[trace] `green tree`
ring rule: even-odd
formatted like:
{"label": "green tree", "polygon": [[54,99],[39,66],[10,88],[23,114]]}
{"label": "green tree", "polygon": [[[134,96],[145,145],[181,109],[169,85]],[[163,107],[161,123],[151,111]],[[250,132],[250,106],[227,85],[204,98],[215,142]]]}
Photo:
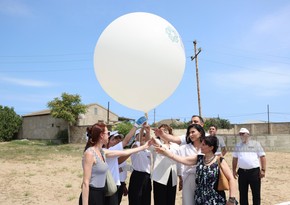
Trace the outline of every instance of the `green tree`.
{"label": "green tree", "polygon": [[230,129],[232,126],[228,119],[222,119],[218,117],[219,118],[210,118],[206,119],[205,123],[204,124],[204,129],[207,130],[208,130],[211,125],[213,125],[217,126],[218,129]]}
{"label": "green tree", "polygon": [[188,129],[186,128],[190,125],[191,121],[189,122],[185,122],[177,124],[178,123],[171,123],[170,126],[174,129]]}
{"label": "green tree", "polygon": [[133,125],[132,123],[128,121],[124,121],[124,122],[119,123],[113,127],[113,130],[118,130],[118,133],[123,134],[125,136],[128,134],[131,129],[132,129]]}
{"label": "green tree", "polygon": [[62,93],[61,98],[55,98],[47,104],[48,108],[50,108],[51,112],[51,115],[55,118],[60,118],[68,122],[68,142],[70,142],[70,128],[72,125],[76,125],[78,118],[80,114],[84,114],[88,111],[86,105],[82,104],[80,95],[73,95],[66,93]]}
{"label": "green tree", "polygon": [[11,108],[4,106],[4,107],[0,105],[0,141],[9,141],[13,139],[19,130],[21,126],[22,122],[22,120],[21,116],[17,115],[15,112],[13,107]]}

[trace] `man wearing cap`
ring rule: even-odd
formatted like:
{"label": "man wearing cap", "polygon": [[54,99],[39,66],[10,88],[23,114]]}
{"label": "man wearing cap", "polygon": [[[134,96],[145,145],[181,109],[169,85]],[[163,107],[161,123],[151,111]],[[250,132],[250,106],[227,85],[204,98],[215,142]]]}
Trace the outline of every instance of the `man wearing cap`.
{"label": "man wearing cap", "polygon": [[[251,189],[253,197],[253,205],[261,205],[261,178],[265,177],[266,167],[266,160],[265,153],[261,145],[258,141],[252,140],[250,138],[250,134],[249,130],[245,128],[240,128],[239,135],[242,141],[237,144],[233,153],[233,158],[232,163],[233,173],[234,177],[238,179],[240,198],[240,205],[248,205],[248,190],[249,184]],[[238,171],[236,170],[238,166]]]}
{"label": "man wearing cap", "polygon": [[[112,150],[123,150],[123,149],[128,143],[134,135],[137,129],[144,124],[147,120],[144,116],[141,116],[136,122],[127,135],[124,137],[116,131],[110,132],[109,142],[108,143],[106,148]],[[118,157],[114,157],[112,158],[107,158],[106,160],[108,164],[110,170],[117,186],[118,186],[118,190],[121,187],[120,175],[119,170],[119,166]],[[119,204],[119,192],[117,191],[114,195],[106,197],[105,202],[106,205],[115,205]],[[124,138],[123,139],[123,140],[120,139]]]}

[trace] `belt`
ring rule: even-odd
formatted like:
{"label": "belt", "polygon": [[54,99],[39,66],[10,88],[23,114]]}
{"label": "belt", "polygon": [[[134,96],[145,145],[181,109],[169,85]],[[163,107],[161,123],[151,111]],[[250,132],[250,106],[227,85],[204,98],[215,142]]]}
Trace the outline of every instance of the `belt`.
{"label": "belt", "polygon": [[260,169],[258,166],[257,168],[247,169],[245,169],[239,168],[240,171],[247,172],[256,171],[254,170]]}

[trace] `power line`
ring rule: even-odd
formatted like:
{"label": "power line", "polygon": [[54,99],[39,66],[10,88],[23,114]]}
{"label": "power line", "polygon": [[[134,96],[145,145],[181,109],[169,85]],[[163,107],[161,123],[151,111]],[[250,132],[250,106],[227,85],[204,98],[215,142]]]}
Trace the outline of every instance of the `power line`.
{"label": "power line", "polygon": [[74,62],[78,62],[91,61],[91,59],[79,59],[77,60],[54,60],[38,61],[12,61],[0,62],[0,64],[31,64],[46,63],[65,63],[70,62],[68,63]]}
{"label": "power line", "polygon": [[204,59],[201,59],[201,60],[213,63],[220,64],[232,67],[237,67],[245,69],[252,70],[260,72],[268,73],[272,74],[285,76],[285,73],[281,73],[269,71],[261,70],[247,67],[238,65],[231,64],[219,62],[217,61],[208,60]]}
{"label": "power line", "polygon": [[92,68],[69,68],[67,69],[49,69],[39,70],[41,69],[33,70],[22,70],[24,69],[20,70],[0,70],[0,73],[11,73],[16,72],[20,73],[25,72],[33,73],[42,72],[52,72],[67,71],[85,70],[92,70]]}
{"label": "power line", "polygon": [[90,52],[86,52],[88,53],[72,53],[56,54],[42,54],[26,55],[14,55],[0,56],[0,58],[19,58],[17,57],[21,58],[34,57],[45,57],[60,56],[68,56],[83,55],[92,55],[92,53]]}

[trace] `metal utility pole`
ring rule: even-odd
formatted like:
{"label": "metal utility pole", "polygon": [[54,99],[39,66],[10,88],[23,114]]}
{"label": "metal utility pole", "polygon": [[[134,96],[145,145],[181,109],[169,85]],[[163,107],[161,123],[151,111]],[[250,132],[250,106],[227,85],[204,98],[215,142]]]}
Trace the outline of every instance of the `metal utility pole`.
{"label": "metal utility pole", "polygon": [[267,109],[268,121],[268,133],[269,135],[271,130],[270,129],[270,122],[269,109],[269,105],[267,105]]}
{"label": "metal utility pole", "polygon": [[107,115],[107,124],[109,124],[110,118],[109,119],[110,107],[110,102],[108,100],[108,104]]}
{"label": "metal utility pole", "polygon": [[155,121],[156,109],[154,109],[154,123],[155,125]]}
{"label": "metal utility pole", "polygon": [[191,57],[191,61],[195,60],[196,69],[196,73],[197,87],[198,100],[199,116],[202,116],[201,108],[200,95],[199,79],[198,66],[198,55],[201,51],[201,48],[198,48],[198,52],[196,47],[197,43],[195,39],[193,42],[194,46],[194,54],[196,55],[192,56]]}

